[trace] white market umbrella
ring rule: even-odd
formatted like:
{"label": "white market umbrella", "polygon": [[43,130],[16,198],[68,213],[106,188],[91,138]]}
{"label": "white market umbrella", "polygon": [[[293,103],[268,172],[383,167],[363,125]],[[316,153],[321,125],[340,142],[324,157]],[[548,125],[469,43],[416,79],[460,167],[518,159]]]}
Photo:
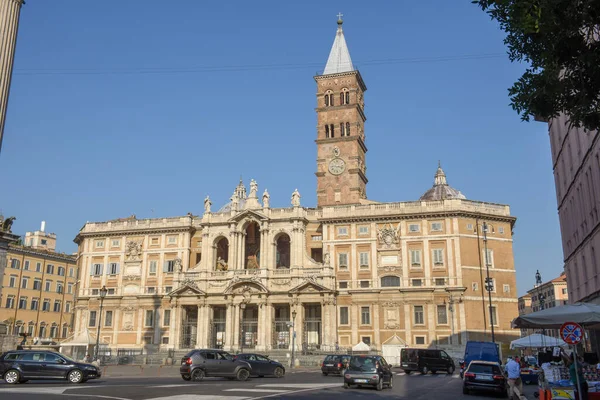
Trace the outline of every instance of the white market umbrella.
{"label": "white market umbrella", "polygon": [[546,309],[536,312],[520,316],[513,320],[512,325],[513,328],[529,329],[536,328],[560,328],[566,322],[574,322],[588,328],[600,327],[600,305],[589,303],[575,303],[573,304],[560,306]]}
{"label": "white market umbrella", "polygon": [[559,339],[544,335],[536,333],[526,337],[511,341],[510,349],[525,348],[559,347],[566,347],[569,345],[561,339]]}
{"label": "white market umbrella", "polygon": [[370,346],[365,343],[361,341],[362,342],[360,342],[354,346],[352,348],[353,351],[358,352],[370,351]]}

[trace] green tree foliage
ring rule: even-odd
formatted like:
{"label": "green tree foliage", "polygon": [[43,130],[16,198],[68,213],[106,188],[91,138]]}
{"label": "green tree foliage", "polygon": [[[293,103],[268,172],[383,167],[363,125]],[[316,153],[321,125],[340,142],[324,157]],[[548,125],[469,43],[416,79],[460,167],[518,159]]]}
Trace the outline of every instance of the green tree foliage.
{"label": "green tree foliage", "polygon": [[590,130],[600,130],[600,0],[476,0],[472,2],[499,22],[501,29],[507,34],[504,42],[507,46],[509,57],[512,62],[521,62],[527,65],[526,71],[508,91],[513,109],[521,115],[522,119],[528,121],[533,117],[548,120],[563,112],[568,115],[573,126],[584,127]]}

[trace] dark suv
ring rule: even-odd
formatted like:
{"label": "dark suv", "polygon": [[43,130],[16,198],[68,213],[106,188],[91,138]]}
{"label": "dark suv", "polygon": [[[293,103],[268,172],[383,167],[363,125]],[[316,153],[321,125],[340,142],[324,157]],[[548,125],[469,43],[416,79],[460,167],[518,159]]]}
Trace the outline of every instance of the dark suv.
{"label": "dark suv", "polygon": [[326,376],[329,374],[342,374],[346,367],[349,360],[351,356],[349,355],[327,355],[323,361],[321,367],[322,374]]}
{"label": "dark suv", "polygon": [[411,372],[416,371],[426,374],[431,371],[434,375],[437,371],[444,371],[449,374],[453,374],[455,369],[455,365],[453,360],[445,351],[436,349],[401,348],[401,367],[407,375]]}
{"label": "dark suv", "polygon": [[247,380],[251,373],[252,369],[249,363],[235,358],[228,353],[221,350],[203,349],[199,349],[191,351],[182,358],[180,369],[181,376],[185,380],[201,381],[205,377],[224,377],[241,381]]}
{"label": "dark suv", "polygon": [[73,383],[82,383],[90,379],[100,378],[101,374],[100,369],[91,364],[77,362],[62,354],[51,351],[16,350],[18,351],[8,351],[0,356],[0,376],[9,384],[23,383],[29,380],[63,379]]}

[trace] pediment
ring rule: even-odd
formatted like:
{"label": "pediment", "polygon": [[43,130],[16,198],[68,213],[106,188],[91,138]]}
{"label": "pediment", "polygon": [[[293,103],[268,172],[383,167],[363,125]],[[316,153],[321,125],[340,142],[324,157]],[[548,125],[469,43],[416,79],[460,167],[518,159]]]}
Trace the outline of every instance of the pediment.
{"label": "pediment", "polygon": [[259,277],[254,277],[250,278],[240,278],[236,279],[234,278],[227,288],[224,291],[225,294],[240,294],[244,295],[259,294],[269,293],[269,291],[260,281]]}
{"label": "pediment", "polygon": [[167,294],[167,296],[203,296],[207,294],[197,287],[195,283],[184,282],[181,286]]}
{"label": "pediment", "polygon": [[310,280],[306,280],[294,288],[290,290],[290,293],[295,293],[318,292],[331,292],[331,290],[311,279]]}
{"label": "pediment", "polygon": [[231,218],[230,217],[229,222],[238,222],[244,219],[254,219],[259,221],[268,220],[267,216],[263,214],[263,213],[256,210],[243,210]]}

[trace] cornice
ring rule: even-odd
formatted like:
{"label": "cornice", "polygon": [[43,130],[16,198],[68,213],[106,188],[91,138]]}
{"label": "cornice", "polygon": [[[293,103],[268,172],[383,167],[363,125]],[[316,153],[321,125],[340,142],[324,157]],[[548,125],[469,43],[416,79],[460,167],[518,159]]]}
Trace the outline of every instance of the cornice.
{"label": "cornice", "polygon": [[359,71],[357,70],[353,70],[355,71],[351,71],[331,74],[322,75],[318,75],[314,76],[315,81],[340,77],[355,75],[358,83],[363,92],[367,90],[367,88],[365,84]]}
{"label": "cornice", "polygon": [[64,255],[57,253],[49,252],[26,247],[20,246],[9,245],[8,252],[11,253],[15,253],[21,255],[27,255],[34,256],[46,259],[50,259],[58,261],[62,261],[68,263],[76,264],[76,257],[64,254]]}
{"label": "cornice", "polygon": [[318,221],[322,223],[340,223],[363,222],[383,222],[401,220],[407,220],[419,218],[459,217],[470,218],[478,218],[485,215],[486,220],[511,223],[511,227],[516,220],[516,217],[508,216],[496,216],[459,210],[453,211],[449,210],[449,211],[428,212],[408,214],[386,215],[358,216],[347,216],[336,218],[319,217]]}
{"label": "cornice", "polygon": [[188,232],[192,234],[196,232],[196,228],[192,226],[182,226],[180,227],[166,227],[162,228],[160,227],[144,229],[133,229],[113,230],[89,232],[79,232],[73,241],[78,244],[80,244],[81,240],[85,238],[102,237],[111,237],[127,235],[148,235],[161,233],[175,233]]}

